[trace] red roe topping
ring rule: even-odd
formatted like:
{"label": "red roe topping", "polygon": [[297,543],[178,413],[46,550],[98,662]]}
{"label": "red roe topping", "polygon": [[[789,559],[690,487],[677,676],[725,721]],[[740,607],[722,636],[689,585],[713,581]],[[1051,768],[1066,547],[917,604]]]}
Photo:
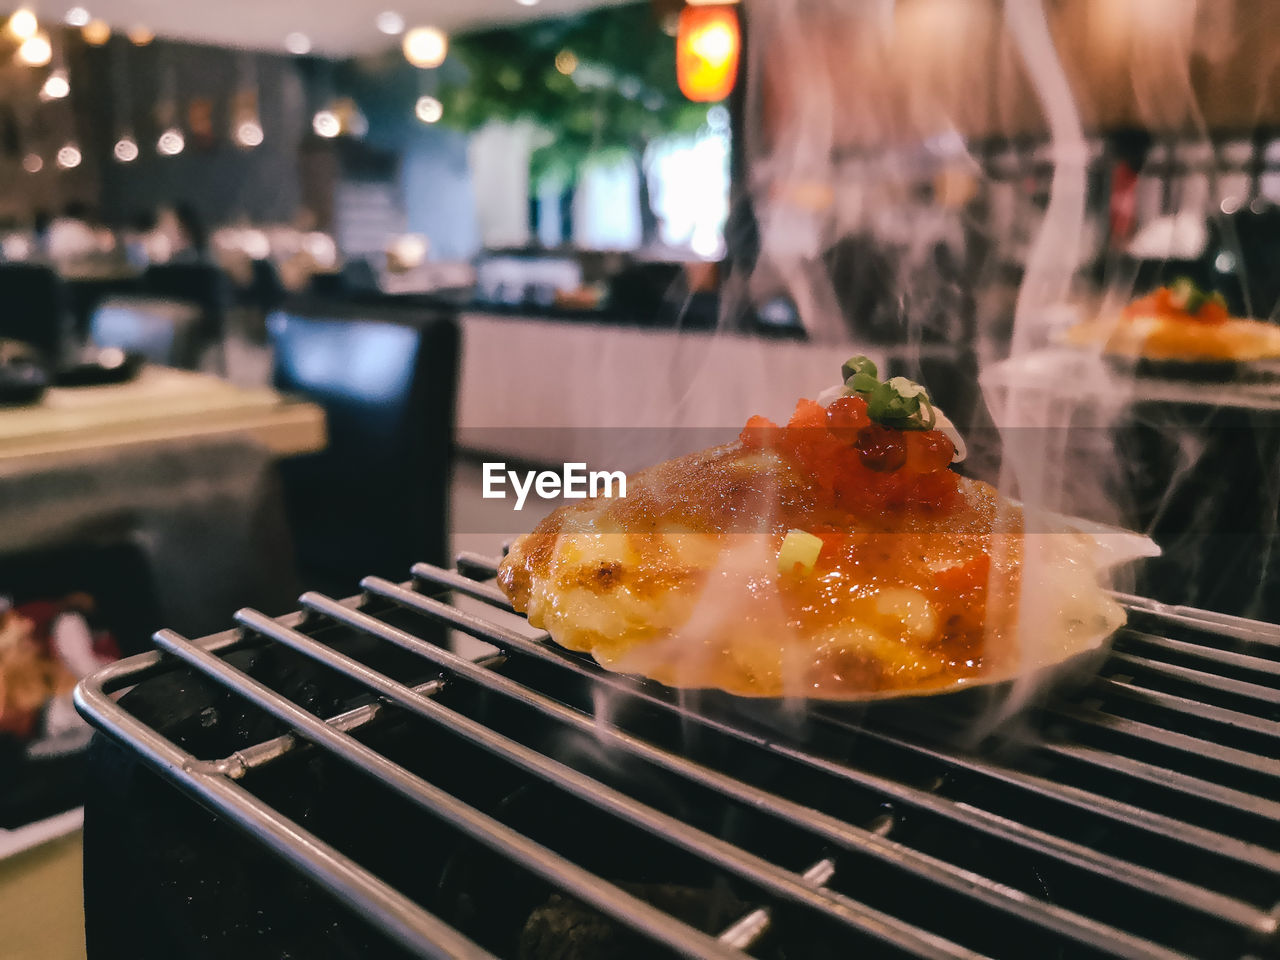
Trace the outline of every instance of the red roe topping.
{"label": "red roe topping", "polygon": [[873,422],[868,415],[866,401],[857,395],[838,398],[827,409],[812,400],[801,399],[786,427],[780,427],[763,417],[751,417],[739,438],[746,448],[773,448],[789,454],[802,463],[820,487],[832,495],[836,505],[854,512],[886,512],[912,505],[942,513],[959,505],[958,475],[947,469],[955,452],[951,442],[940,430],[894,429]]}
{"label": "red roe topping", "polygon": [[1179,278],[1170,286],[1162,287],[1130,304],[1124,311],[1124,316],[1130,319],[1149,316],[1192,321],[1213,325],[1225,323],[1230,317],[1225,300],[1220,293],[1207,293],[1197,288],[1193,282],[1186,278]]}

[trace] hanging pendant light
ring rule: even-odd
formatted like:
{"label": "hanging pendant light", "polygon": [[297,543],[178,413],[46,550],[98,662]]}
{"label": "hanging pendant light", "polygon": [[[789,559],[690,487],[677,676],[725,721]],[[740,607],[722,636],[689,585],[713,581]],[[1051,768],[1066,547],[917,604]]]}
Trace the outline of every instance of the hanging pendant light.
{"label": "hanging pendant light", "polygon": [[139,145],[131,133],[125,132],[116,142],[113,149],[113,155],[118,162],[125,163],[130,163],[137,159],[140,153]]}
{"label": "hanging pendant light", "polygon": [[435,27],[418,27],[405,32],[402,43],[402,50],[407,61],[415,67],[426,69],[436,68],[445,60],[448,50],[448,37],[443,31]]}
{"label": "hanging pendant light", "polygon": [[66,170],[73,169],[81,164],[83,156],[78,144],[73,141],[68,141],[57,151],[56,162],[58,167]]}
{"label": "hanging pendant light", "polygon": [[52,47],[49,35],[42,33],[37,33],[22,41],[17,52],[17,56],[20,62],[26,65],[37,67],[47,65],[52,58]]}
{"label": "hanging pendant light", "polygon": [[443,115],[443,106],[440,100],[433,96],[423,94],[415,103],[415,115],[422,122],[426,124],[433,124],[439,121]]}
{"label": "hanging pendant light", "polygon": [[109,41],[111,34],[111,28],[106,21],[99,19],[94,19],[83,26],[81,30],[82,37],[87,44],[97,47],[103,46]]}
{"label": "hanging pendant light", "polygon": [[162,52],[165,56],[161,65],[160,98],[156,108],[156,118],[162,130],[156,141],[155,149],[161,156],[172,157],[182,153],[186,146],[186,139],[179,121],[179,100],[176,71],[171,52],[162,48]]}
{"label": "hanging pendant light", "polygon": [[312,123],[313,130],[317,135],[327,139],[337,138],[341,131],[341,123],[336,113],[329,109],[322,109],[314,115]]}
{"label": "hanging pendant light", "polygon": [[265,138],[265,133],[260,116],[258,101],[259,97],[259,86],[255,62],[248,54],[241,56],[239,90],[233,95],[231,114],[231,136],[234,143],[242,149],[250,150],[262,144]]}
{"label": "hanging pendant light", "polygon": [[185,137],[180,127],[175,125],[167,128],[158,136],[156,149],[162,156],[175,156],[181,153],[185,148]]}
{"label": "hanging pendant light", "polygon": [[735,5],[710,5],[687,6],[680,12],[677,36],[677,79],[680,90],[689,100],[697,102],[713,102],[725,99],[733,89],[737,74],[741,43],[740,27]]}
{"label": "hanging pendant light", "polygon": [[58,100],[67,97],[70,92],[69,74],[62,67],[51,71],[41,88],[40,98],[45,101]]}
{"label": "hanging pendant light", "polygon": [[19,41],[26,41],[35,36],[39,28],[37,17],[30,8],[24,7],[14,12],[9,18],[7,24],[8,31]]}
{"label": "hanging pendant light", "polygon": [[[109,94],[114,94],[113,117],[119,135],[112,148],[113,159],[122,164],[131,164],[141,156],[141,148],[134,132],[134,124],[130,75],[126,59],[130,55],[124,45],[117,44],[109,51],[111,68]],[[172,118],[166,115],[161,122]]]}

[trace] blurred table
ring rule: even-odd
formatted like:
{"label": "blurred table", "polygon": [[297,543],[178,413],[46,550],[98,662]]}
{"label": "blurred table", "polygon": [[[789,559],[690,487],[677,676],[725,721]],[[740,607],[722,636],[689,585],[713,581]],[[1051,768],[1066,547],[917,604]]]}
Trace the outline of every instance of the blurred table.
{"label": "blurred table", "polygon": [[162,624],[197,634],[220,628],[228,611],[249,603],[280,612],[292,603],[298,589],[275,463],[281,457],[319,450],[325,445],[324,412],[314,404],[292,401],[268,389],[240,389],[210,376],[161,368],[146,368],[135,382],[109,386],[50,390],[38,405],[0,409],[0,555],[18,556],[58,549],[129,544],[145,555]]}
{"label": "blurred table", "polygon": [[169,443],[232,437],[248,438],[280,456],[320,450],[325,446],[324,412],[314,404],[290,401],[270,389],[243,389],[208,375],[148,365],[133,382],[106,386],[50,389],[38,405],[0,408],[0,479],[37,466],[30,458],[72,455],[83,451],[117,449],[145,443]]}
{"label": "blurred table", "polygon": [[112,260],[104,262],[93,261],[61,266],[59,271],[66,288],[77,341],[84,341],[88,336],[93,312],[101,302],[109,296],[135,293],[139,291],[142,273],[128,263]]}
{"label": "blurred table", "polygon": [[1148,532],[1164,550],[1161,557],[1143,564],[1134,587],[1154,599],[1280,622],[1280,388],[1278,379],[1245,379],[1228,382],[1125,375],[1086,351],[1057,348],[1032,352],[994,366],[983,375],[984,392],[999,431],[1003,455],[1017,454],[1021,468],[1043,489],[1047,507]]}
{"label": "blurred table", "polygon": [[477,310],[459,315],[463,341],[457,414],[459,448],[486,454],[501,454],[545,465],[578,460],[609,469],[637,470],[656,462],[735,438],[750,415],[761,414],[785,423],[799,397],[812,396],[838,381],[842,363],[855,353],[865,353],[885,369],[885,351],[870,346],[777,341],[731,334],[693,333],[489,313]]}
{"label": "blurred table", "polygon": [[77,827],[69,835],[50,841],[0,862],[0,953],[8,960],[83,960],[85,955],[82,884],[82,833]]}

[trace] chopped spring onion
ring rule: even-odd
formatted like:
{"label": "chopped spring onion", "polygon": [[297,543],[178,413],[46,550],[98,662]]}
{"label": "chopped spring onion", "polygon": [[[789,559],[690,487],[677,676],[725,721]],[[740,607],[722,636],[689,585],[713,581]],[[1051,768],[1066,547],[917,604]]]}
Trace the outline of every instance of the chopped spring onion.
{"label": "chopped spring onion", "polygon": [[782,542],[778,556],[778,568],[780,573],[788,573],[797,572],[806,576],[814,570],[823,542],[820,537],[798,529],[793,529],[788,531]]}
{"label": "chopped spring onion", "polygon": [[1169,287],[1174,305],[1188,314],[1196,315],[1206,303],[1214,303],[1225,309],[1226,305],[1225,297],[1219,292],[1209,293],[1199,288],[1191,278],[1183,276],[1176,279]]}
{"label": "chopped spring onion", "polygon": [[867,411],[869,418],[883,426],[900,429],[931,430],[937,420],[927,388],[904,377],[894,377],[886,382],[879,381],[876,365],[864,356],[854,356],[841,367],[845,378],[845,394],[862,396],[868,404]]}

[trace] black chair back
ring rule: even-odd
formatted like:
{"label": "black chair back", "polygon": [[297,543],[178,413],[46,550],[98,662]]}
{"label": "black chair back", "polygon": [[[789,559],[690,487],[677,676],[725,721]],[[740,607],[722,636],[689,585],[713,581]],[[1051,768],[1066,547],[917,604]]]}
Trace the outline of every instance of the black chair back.
{"label": "black chair back", "polygon": [[356,258],[347,261],[338,271],[313,274],[309,282],[308,292],[312,297],[351,300],[363,300],[381,295],[377,274],[370,262],[364,258]]}
{"label": "black chair back", "polygon": [[117,347],[127,352],[140,354],[153,363],[176,367],[196,368],[199,358],[199,342],[196,336],[203,318],[200,308],[191,302],[151,297],[124,296],[106,298],[94,311],[90,325],[89,338],[98,347]]}
{"label": "black chair back", "polygon": [[274,348],[274,385],[283,391],[303,394],[325,408],[329,443],[325,451],[285,461],[280,467],[304,585],[351,592],[364,574],[403,578],[414,561],[445,562],[447,555],[447,520],[460,340],[453,312],[437,308],[364,305],[310,300],[292,302],[270,319],[270,333]]}
{"label": "black chair back", "polygon": [[69,305],[65,284],[52,267],[36,264],[15,263],[0,265],[0,337],[26,342],[39,350],[47,361],[55,362],[60,358],[68,331]]}
{"label": "black chair back", "polygon": [[272,261],[265,259],[254,259],[251,264],[251,279],[248,293],[249,301],[256,307],[266,313],[270,313],[279,308],[287,297],[287,292],[277,269]]}
{"label": "black chair back", "polygon": [[142,279],[142,288],[144,293],[192,302],[200,307],[203,316],[200,335],[207,343],[220,342],[223,336],[227,313],[232,302],[232,286],[229,278],[220,267],[208,263],[173,263],[153,265],[147,269]]}

